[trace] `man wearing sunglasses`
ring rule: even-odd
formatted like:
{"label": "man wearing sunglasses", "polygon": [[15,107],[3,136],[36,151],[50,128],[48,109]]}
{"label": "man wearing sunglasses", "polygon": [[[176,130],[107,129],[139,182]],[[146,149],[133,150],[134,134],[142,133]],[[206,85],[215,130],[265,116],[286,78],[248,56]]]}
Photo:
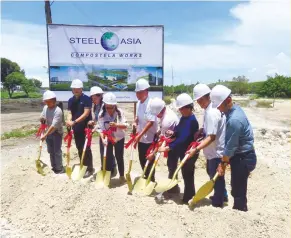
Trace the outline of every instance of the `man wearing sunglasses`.
{"label": "man wearing sunglasses", "polygon": [[[83,149],[85,142],[86,135],[85,134],[85,129],[88,123],[92,118],[90,111],[91,111],[92,103],[90,97],[86,96],[83,92],[83,82],[78,79],[73,79],[71,86],[74,96],[69,99],[68,104],[68,115],[66,125],[72,127],[74,132],[74,137],[77,149],[78,149],[79,158],[81,159]],[[91,148],[87,146],[84,159],[84,165],[87,166],[87,170],[84,176],[84,178],[91,176],[94,172],[92,154]]]}

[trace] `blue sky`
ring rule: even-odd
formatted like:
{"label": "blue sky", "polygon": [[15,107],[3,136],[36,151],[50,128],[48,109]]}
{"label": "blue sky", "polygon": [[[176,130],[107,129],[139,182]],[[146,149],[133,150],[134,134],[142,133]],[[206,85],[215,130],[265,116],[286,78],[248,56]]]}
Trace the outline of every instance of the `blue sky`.
{"label": "blue sky", "polygon": [[[66,24],[119,25],[146,25],[161,24],[165,26],[165,84],[172,84],[171,67],[173,67],[175,84],[202,82],[208,83],[217,81],[219,79],[226,80],[236,76],[244,74],[252,81],[264,80],[267,74],[271,75],[275,73],[290,75],[290,1],[277,1],[260,3],[256,1],[244,2],[60,2],[56,1],[51,5],[53,23]],[[26,72],[28,76],[41,79],[46,86],[48,81],[45,66],[47,66],[46,31],[45,26],[44,1],[38,2],[2,2],[2,55],[17,62]]]}

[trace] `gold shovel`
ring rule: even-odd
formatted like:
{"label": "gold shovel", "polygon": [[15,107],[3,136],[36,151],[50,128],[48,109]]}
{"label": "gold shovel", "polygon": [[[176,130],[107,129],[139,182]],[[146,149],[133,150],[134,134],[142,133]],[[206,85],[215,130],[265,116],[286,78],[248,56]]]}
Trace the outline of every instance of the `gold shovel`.
{"label": "gold shovel", "polygon": [[130,174],[132,168],[133,158],[134,145],[132,143],[131,147],[131,151],[129,163],[129,168],[126,174],[126,179],[129,191],[130,192],[132,192],[133,188],[133,185],[132,180]]}
{"label": "gold shovel", "polygon": [[[158,152],[155,157],[154,163],[152,167],[149,175],[146,181],[146,185],[144,189],[144,194],[148,196],[152,193],[157,183],[156,182],[152,182],[151,179],[153,172],[157,164],[162,153],[160,152]],[[163,147],[165,146],[165,142],[163,142],[161,146]]]}
{"label": "gold shovel", "polygon": [[137,181],[133,188],[133,191],[138,192],[142,191],[146,185],[146,178],[145,180],[144,176],[148,167],[150,161],[148,160],[147,160],[142,174],[140,178]]}
{"label": "gold shovel", "polygon": [[74,181],[82,179],[86,172],[87,166],[83,165],[83,162],[86,150],[88,139],[87,137],[86,137],[84,145],[82,154],[81,161],[80,165],[75,165],[73,172],[71,176],[72,180],[74,180]]}
{"label": "gold shovel", "polygon": [[197,192],[189,202],[190,203],[188,203],[190,207],[194,206],[197,202],[203,199],[212,192],[213,188],[214,188],[215,182],[219,176],[217,172],[214,177],[209,181],[204,184]]}
{"label": "gold shovel", "polygon": [[[38,159],[35,161],[36,165],[37,172],[42,175],[45,176],[45,175],[42,164],[41,160],[40,160],[42,148],[42,143],[43,143],[41,139],[40,141],[39,148]],[[43,133],[40,135],[43,136]]]}
{"label": "gold shovel", "polygon": [[[70,179],[71,179],[72,169],[69,165],[70,161],[70,152],[71,140],[72,139],[68,138],[67,147],[66,159],[67,159],[66,169],[66,173],[69,178]],[[71,134],[71,127],[67,127],[67,130],[68,136],[70,132]],[[66,141],[66,138],[65,139]]]}
{"label": "gold shovel", "polygon": [[109,187],[110,182],[111,178],[111,171],[106,171],[106,161],[107,145],[108,141],[106,136],[105,141],[103,157],[103,166],[101,171],[97,172],[96,179],[96,188],[100,188],[105,186],[108,187]]}

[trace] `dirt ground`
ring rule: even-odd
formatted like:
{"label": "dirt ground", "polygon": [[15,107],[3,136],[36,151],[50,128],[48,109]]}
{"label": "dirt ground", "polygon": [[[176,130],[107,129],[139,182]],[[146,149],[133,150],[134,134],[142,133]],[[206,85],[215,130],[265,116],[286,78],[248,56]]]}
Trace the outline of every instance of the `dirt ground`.
{"label": "dirt ground", "polygon": [[[223,209],[211,207],[209,199],[204,199],[192,211],[187,206],[179,204],[179,197],[174,197],[161,203],[157,203],[153,196],[148,197],[140,194],[127,195],[127,185],[121,185],[117,176],[111,180],[111,189],[96,189],[93,183],[86,179],[79,182],[73,182],[67,179],[66,175],[56,175],[50,171],[49,166],[46,169],[47,175],[43,177],[36,173],[34,161],[37,155],[38,142],[33,136],[28,138],[2,140],[1,145],[1,237],[123,237],[254,237],[290,237],[290,106],[291,100],[279,100],[272,109],[244,108],[254,129],[255,137],[255,146],[258,158],[258,163],[249,180],[248,189],[248,212],[240,212],[232,209],[233,200],[230,194],[230,175],[228,171],[226,178],[230,201]],[[3,106],[2,101],[1,118],[1,133],[29,124],[38,124],[38,119],[42,104],[36,102],[32,104],[7,105]],[[196,164],[195,179],[196,190],[208,180],[202,153]],[[98,138],[95,137],[92,145],[94,164],[97,171],[100,167],[100,159],[98,143]],[[161,158],[156,174],[157,181],[167,177],[166,159]],[[142,172],[138,161],[137,152],[135,152],[133,170],[131,174],[132,178],[138,177]],[[121,104],[130,123],[132,120],[133,104]],[[49,165],[49,157],[44,145],[42,160]],[[73,164],[78,162],[76,148],[72,147]],[[127,171],[129,150],[125,150],[125,167]],[[202,112],[197,108],[195,113],[201,124]],[[183,181],[179,184],[183,193]],[[65,148],[63,144],[63,153]]]}

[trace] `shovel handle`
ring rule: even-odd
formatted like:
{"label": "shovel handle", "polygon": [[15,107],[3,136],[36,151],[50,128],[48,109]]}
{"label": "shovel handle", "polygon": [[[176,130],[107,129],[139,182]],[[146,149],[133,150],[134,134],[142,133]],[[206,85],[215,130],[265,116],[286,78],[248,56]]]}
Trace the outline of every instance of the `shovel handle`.
{"label": "shovel handle", "polygon": [[149,160],[147,160],[142,174],[141,178],[143,178],[147,169],[147,168],[149,164]]}
{"label": "shovel handle", "polygon": [[215,182],[219,176],[218,172],[216,172],[215,176],[211,179]]}
{"label": "shovel handle", "polygon": [[83,149],[81,160],[80,168],[82,169],[83,165],[83,162],[84,158],[87,145],[88,140],[87,137],[86,137]]}
{"label": "shovel handle", "polygon": [[106,159],[107,149],[107,145],[104,145],[103,160],[103,165],[102,168],[104,174],[106,170]]}

